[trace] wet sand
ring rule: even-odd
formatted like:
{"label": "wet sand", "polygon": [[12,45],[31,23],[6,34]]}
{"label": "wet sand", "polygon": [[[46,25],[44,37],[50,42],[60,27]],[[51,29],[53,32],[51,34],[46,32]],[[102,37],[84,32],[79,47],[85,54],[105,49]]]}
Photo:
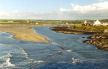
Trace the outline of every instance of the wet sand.
{"label": "wet sand", "polygon": [[48,26],[46,25],[40,25],[26,24],[0,24],[0,32],[5,32],[10,33],[14,35],[13,38],[21,40],[29,41],[34,42],[41,42],[50,43],[50,40],[49,40],[43,36],[40,35],[35,32],[32,28],[35,27]]}

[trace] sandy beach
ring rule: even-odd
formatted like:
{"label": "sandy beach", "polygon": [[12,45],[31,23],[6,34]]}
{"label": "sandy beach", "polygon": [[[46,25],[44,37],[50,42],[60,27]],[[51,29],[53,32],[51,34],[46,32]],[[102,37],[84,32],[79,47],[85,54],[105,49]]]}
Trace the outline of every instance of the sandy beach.
{"label": "sandy beach", "polygon": [[14,35],[13,38],[21,40],[29,41],[34,42],[42,42],[49,43],[50,41],[46,38],[45,37],[40,35],[35,32],[32,28],[35,27],[46,26],[44,25],[40,25],[26,24],[0,24],[0,32],[5,32],[10,33]]}

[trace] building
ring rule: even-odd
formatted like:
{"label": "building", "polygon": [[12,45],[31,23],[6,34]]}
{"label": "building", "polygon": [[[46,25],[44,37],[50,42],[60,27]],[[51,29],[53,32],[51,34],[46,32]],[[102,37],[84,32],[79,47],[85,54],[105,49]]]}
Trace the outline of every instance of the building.
{"label": "building", "polygon": [[98,20],[96,20],[93,24],[94,26],[98,26],[103,24]]}
{"label": "building", "polygon": [[88,24],[87,23],[86,19],[84,22],[84,25]]}
{"label": "building", "polygon": [[84,24],[85,26],[92,25],[92,23],[91,22],[87,22],[85,19]]}

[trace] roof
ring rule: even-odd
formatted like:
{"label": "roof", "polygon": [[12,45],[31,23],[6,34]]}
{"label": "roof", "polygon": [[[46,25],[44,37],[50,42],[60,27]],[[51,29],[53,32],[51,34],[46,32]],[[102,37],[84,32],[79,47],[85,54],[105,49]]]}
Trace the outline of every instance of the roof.
{"label": "roof", "polygon": [[93,25],[100,25],[102,23],[98,20],[96,20]]}

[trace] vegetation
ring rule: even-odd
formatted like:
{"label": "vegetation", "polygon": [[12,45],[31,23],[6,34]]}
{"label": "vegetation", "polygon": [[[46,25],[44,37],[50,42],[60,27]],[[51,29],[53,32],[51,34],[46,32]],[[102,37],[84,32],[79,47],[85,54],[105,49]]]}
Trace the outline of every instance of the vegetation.
{"label": "vegetation", "polygon": [[103,19],[105,20],[101,20],[101,22],[108,22],[108,19]]}
{"label": "vegetation", "polygon": [[[5,20],[7,19],[1,19],[0,22],[0,24],[37,24],[35,23],[42,24],[83,24],[84,20],[18,20],[12,19],[14,20],[10,19]],[[105,20],[99,20],[102,22],[108,22],[108,19],[103,19]],[[95,21],[93,20],[86,20],[89,22],[93,23]]]}
{"label": "vegetation", "polygon": [[0,24],[19,24],[17,23],[24,24],[37,24],[35,23],[42,24],[68,24],[66,23],[71,24],[79,24],[83,23],[83,20],[0,20]]}
{"label": "vegetation", "polygon": [[77,25],[73,25],[70,29],[76,29],[88,31],[103,31],[104,29],[108,29],[108,26],[85,26],[81,24]]}

